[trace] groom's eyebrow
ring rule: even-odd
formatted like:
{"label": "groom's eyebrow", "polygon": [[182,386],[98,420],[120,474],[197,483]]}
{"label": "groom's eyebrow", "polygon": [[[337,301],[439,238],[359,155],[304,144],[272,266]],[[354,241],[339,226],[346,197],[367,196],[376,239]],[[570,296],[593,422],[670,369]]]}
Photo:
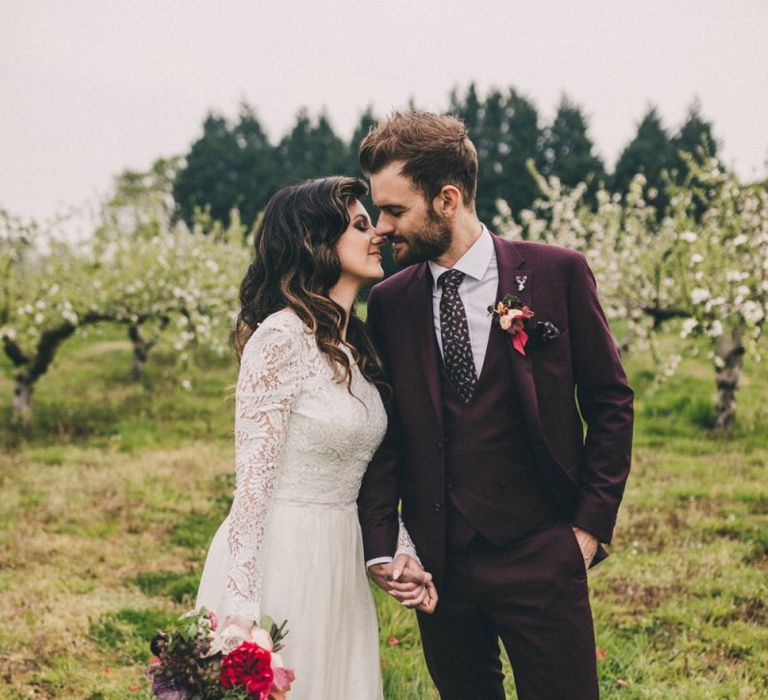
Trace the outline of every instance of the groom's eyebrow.
{"label": "groom's eyebrow", "polygon": [[388,212],[389,213],[393,212],[394,210],[398,210],[405,211],[406,207],[402,205],[390,204],[385,204],[377,207],[379,210]]}

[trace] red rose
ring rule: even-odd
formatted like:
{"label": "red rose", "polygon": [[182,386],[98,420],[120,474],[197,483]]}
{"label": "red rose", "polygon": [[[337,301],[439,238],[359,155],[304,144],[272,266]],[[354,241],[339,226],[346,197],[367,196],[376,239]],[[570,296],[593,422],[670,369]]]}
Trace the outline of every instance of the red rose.
{"label": "red rose", "polygon": [[254,696],[254,700],[267,700],[272,686],[274,676],[271,666],[271,653],[256,644],[249,642],[244,642],[238,647],[222,658],[221,685],[226,689],[242,688]]}

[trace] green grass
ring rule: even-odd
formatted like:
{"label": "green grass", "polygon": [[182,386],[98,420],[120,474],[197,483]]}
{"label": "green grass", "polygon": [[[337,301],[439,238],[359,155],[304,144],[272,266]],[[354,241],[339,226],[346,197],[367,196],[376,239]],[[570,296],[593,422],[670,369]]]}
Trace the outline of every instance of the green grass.
{"label": "green grass", "polygon": [[[231,360],[201,355],[187,370],[176,370],[172,350],[159,348],[151,357],[143,383],[129,382],[130,350],[120,331],[107,330],[70,341],[36,390],[34,419],[24,429],[9,426],[11,380],[0,376],[0,698],[150,698],[143,671],[153,631],[192,604],[207,544],[229,508],[233,486],[232,387],[237,369]],[[714,378],[705,360],[686,360],[675,377],[657,387],[650,358],[632,355],[627,364],[638,397],[635,461],[617,526],[612,556],[589,575],[600,655],[599,666],[602,698],[751,699],[768,695],[768,410],[763,403],[768,383],[768,366],[747,366],[739,399],[738,424],[727,437],[712,433]],[[388,700],[436,699],[425,669],[413,615],[376,590],[385,691]],[[180,387],[184,377],[194,380],[191,392]],[[513,698],[511,677],[506,687]]]}

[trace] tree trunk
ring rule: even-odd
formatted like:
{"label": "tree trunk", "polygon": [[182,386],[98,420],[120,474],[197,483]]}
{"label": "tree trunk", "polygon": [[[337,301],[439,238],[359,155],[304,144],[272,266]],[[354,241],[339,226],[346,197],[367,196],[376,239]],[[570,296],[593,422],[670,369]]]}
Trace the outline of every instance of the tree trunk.
{"label": "tree trunk", "polygon": [[12,402],[12,420],[16,423],[24,423],[28,422],[31,416],[33,387],[33,383],[26,374],[21,374],[16,376],[15,380],[14,391]]}
{"label": "tree trunk", "polygon": [[736,400],[736,395],[740,385],[743,366],[744,347],[741,342],[741,328],[737,326],[733,329],[730,339],[723,334],[718,340],[715,351],[716,356],[723,363],[715,369],[718,393],[715,421],[715,428],[721,432],[730,429],[735,422]]}
{"label": "tree trunk", "polygon": [[131,380],[136,381],[140,381],[148,356],[149,352],[155,340],[148,340],[144,339],[137,324],[130,324],[128,330],[128,335],[133,347],[133,351],[132,366],[130,376]]}
{"label": "tree trunk", "polygon": [[170,318],[161,316],[160,321],[159,328],[154,336],[148,339],[144,338],[141,332],[141,324],[143,321],[132,323],[128,326],[128,335],[133,347],[133,352],[132,367],[130,376],[133,381],[139,381],[142,376],[144,367],[148,359],[149,352],[156,343],[161,332],[166,329],[170,322]]}

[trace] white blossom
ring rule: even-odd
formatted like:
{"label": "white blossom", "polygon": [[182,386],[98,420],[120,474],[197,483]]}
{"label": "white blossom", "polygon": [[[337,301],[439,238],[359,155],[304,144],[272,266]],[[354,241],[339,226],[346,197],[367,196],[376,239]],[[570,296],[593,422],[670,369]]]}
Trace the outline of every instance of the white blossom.
{"label": "white blossom", "polygon": [[698,326],[699,324],[697,320],[692,318],[687,318],[683,323],[680,335],[683,339],[689,337]]}
{"label": "white blossom", "polygon": [[691,291],[690,297],[693,304],[698,305],[710,298],[710,291],[704,288],[696,288]]}
{"label": "white blossom", "polygon": [[748,300],[743,304],[742,313],[744,317],[749,323],[756,324],[763,320],[765,316],[765,312],[763,308],[753,300]]}
{"label": "white blossom", "polygon": [[722,323],[718,320],[714,320],[709,327],[706,332],[708,336],[715,338],[719,338],[723,333],[723,327]]}

